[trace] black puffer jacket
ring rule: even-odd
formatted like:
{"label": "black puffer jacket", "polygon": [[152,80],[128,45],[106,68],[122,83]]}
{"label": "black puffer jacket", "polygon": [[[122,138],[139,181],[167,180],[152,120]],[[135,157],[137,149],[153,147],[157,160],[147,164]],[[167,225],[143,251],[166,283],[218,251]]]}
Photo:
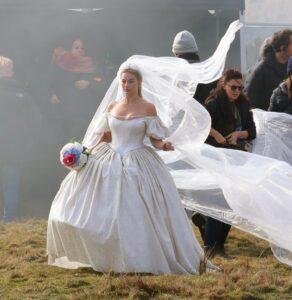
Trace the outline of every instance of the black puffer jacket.
{"label": "black puffer jacket", "polygon": [[277,112],[281,112],[285,113],[292,114],[292,99],[289,98],[287,92],[287,90],[285,82],[284,82],[280,84],[279,87],[274,90],[270,100],[270,104],[268,110],[270,111]]}
{"label": "black puffer jacket", "polygon": [[258,65],[246,80],[246,89],[249,100],[253,108],[259,108],[264,110],[268,109],[270,98],[274,89],[287,77],[287,64],[282,64],[278,63],[275,57],[274,53],[269,52],[265,58]]}

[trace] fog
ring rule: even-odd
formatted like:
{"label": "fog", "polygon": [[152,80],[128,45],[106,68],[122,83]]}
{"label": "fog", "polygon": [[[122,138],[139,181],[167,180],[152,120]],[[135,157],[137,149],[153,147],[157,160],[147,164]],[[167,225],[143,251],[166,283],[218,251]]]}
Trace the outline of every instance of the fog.
{"label": "fog", "polygon": [[282,24],[292,24],[291,4],[291,0],[246,0],[246,8],[245,12],[246,21],[251,22],[263,23]]}
{"label": "fog", "polygon": [[[134,1],[128,0],[110,1],[90,1],[0,0],[0,55],[8,57],[13,61],[14,71],[13,77],[8,76],[0,77],[0,136],[1,140],[0,149],[0,201],[2,210],[5,197],[19,198],[18,217],[47,217],[51,203],[63,178],[69,172],[59,163],[59,152],[62,146],[73,138],[81,140],[92,117],[110,83],[115,76],[119,65],[131,55],[136,54],[155,56],[173,56],[171,49],[173,39],[176,33],[182,30],[188,30],[194,34],[199,48],[199,54],[202,60],[208,58],[216,48],[219,40],[231,22],[238,18],[239,9],[223,8],[211,13],[212,5],[204,6],[201,1],[163,1]],[[74,40],[82,40],[84,48],[87,65],[80,65],[73,71],[59,59],[61,53],[70,52]],[[240,67],[239,37],[238,35],[228,55],[227,66]],[[88,87],[78,88],[75,83],[80,80],[88,82]]]}

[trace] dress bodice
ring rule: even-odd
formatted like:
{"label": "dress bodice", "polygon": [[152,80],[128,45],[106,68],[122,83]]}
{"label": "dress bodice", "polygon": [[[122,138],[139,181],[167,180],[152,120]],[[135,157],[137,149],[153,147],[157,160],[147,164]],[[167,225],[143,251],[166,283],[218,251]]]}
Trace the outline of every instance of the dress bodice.
{"label": "dress bodice", "polygon": [[111,130],[112,136],[112,147],[115,151],[120,153],[122,155],[130,151],[144,147],[143,141],[146,134],[146,117],[141,118],[123,119],[119,119],[109,114],[109,126]]}
{"label": "dress bodice", "polygon": [[163,139],[170,135],[169,134],[168,130],[161,121],[158,116],[153,116],[135,117],[126,119],[115,116],[110,113],[105,113],[102,117],[99,127],[96,134],[100,134],[107,131],[110,131],[112,135],[112,143],[111,145],[114,150],[122,155],[130,151],[145,147],[144,140],[145,136],[152,137],[158,139]]}

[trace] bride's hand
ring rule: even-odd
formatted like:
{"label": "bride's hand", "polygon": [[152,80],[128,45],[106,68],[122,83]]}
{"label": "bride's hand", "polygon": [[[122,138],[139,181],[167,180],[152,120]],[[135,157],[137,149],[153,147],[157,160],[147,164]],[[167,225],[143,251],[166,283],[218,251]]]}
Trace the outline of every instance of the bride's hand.
{"label": "bride's hand", "polygon": [[162,150],[165,151],[174,151],[174,148],[171,142],[165,141],[164,141],[162,146]]}

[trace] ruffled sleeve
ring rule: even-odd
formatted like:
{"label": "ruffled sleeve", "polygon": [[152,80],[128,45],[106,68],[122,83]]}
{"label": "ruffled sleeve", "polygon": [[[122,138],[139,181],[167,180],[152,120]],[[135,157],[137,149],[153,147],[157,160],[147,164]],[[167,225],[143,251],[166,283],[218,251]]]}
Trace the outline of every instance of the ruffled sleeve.
{"label": "ruffled sleeve", "polygon": [[152,137],[156,139],[164,139],[170,135],[170,133],[167,127],[162,123],[161,119],[157,116],[153,117],[148,117],[147,120],[147,125],[146,134],[148,137]]}
{"label": "ruffled sleeve", "polygon": [[95,130],[95,135],[97,135],[98,136],[103,134],[103,133],[111,131],[109,126],[108,119],[108,113],[106,112],[104,112],[99,118],[96,125]]}

